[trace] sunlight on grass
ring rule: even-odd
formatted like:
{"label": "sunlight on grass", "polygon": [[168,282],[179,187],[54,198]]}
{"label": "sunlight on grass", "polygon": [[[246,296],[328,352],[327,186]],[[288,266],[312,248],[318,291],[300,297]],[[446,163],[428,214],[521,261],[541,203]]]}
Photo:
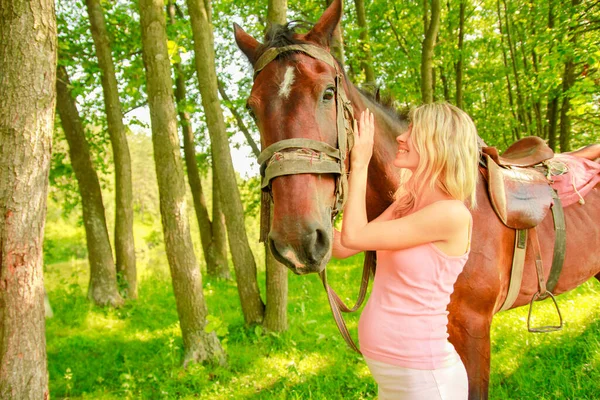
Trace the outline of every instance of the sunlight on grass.
{"label": "sunlight on grass", "polygon": [[[600,390],[598,366],[600,358],[600,344],[598,340],[598,334],[600,327],[600,311],[598,307],[600,284],[593,279],[572,292],[557,297],[558,305],[563,317],[564,327],[561,331],[546,333],[528,333],[527,325],[528,306],[503,312],[495,316],[492,327],[492,361],[491,398],[503,399],[508,398],[530,398],[526,393],[537,393],[536,398],[582,398],[579,393],[585,393],[592,388]],[[532,313],[532,326],[558,324],[558,317],[551,300],[535,303]]]}

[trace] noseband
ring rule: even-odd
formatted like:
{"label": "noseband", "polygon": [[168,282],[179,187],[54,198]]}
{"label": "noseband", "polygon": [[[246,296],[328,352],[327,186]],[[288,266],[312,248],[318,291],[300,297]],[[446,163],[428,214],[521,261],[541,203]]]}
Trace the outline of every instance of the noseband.
{"label": "noseband", "polygon": [[327,51],[317,46],[309,44],[297,44],[268,49],[257,61],[254,66],[254,80],[262,69],[277,58],[280,54],[292,52],[300,52],[329,65],[335,69],[336,114],[337,147],[333,147],[324,142],[303,138],[285,139],[274,143],[263,150],[259,156],[260,171],[262,178],[261,187],[263,191],[261,213],[261,241],[265,241],[269,228],[269,218],[271,195],[271,181],[278,176],[309,173],[314,174],[333,174],[337,176],[335,188],[335,200],[331,215],[332,221],[345,204],[348,190],[347,171],[345,162],[346,156],[353,146],[353,126],[354,116],[352,106],[345,93],[342,82],[343,74],[333,56]]}

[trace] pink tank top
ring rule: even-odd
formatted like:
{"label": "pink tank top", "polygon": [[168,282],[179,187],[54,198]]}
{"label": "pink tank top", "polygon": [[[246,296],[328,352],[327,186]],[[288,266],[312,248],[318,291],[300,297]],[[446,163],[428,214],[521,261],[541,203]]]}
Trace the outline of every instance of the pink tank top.
{"label": "pink tank top", "polygon": [[431,242],[402,250],[377,252],[377,268],[371,295],[359,321],[359,339],[361,351],[366,357],[390,364],[408,368],[432,370],[451,365],[458,361],[457,355],[453,347],[448,341],[447,325],[448,321],[447,307],[454,285],[468,258],[468,252],[461,256],[447,256]]}

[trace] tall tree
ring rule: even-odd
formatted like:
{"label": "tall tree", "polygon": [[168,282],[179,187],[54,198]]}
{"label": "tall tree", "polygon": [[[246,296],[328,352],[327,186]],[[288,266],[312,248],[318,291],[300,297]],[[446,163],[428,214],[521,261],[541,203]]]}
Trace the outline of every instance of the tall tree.
{"label": "tall tree", "polygon": [[429,7],[428,0],[423,0],[424,7],[424,26],[425,36],[422,43],[421,60],[421,95],[423,103],[432,103],[434,95],[433,84],[433,56],[437,34],[439,29],[441,9],[440,0],[431,0],[431,9],[429,13]]}
{"label": "tall tree", "polygon": [[372,54],[365,8],[364,4],[364,0],[354,0],[357,16],[357,21],[359,28],[359,33],[361,52],[361,68],[365,75],[365,83],[372,88],[376,87],[375,76],[373,65]]}
{"label": "tall tree", "polygon": [[213,170],[219,183],[220,192],[227,195],[222,197],[228,237],[234,265],[242,309],[246,323],[261,323],[264,316],[264,304],[260,296],[258,285],[256,263],[250,248],[244,222],[244,212],[236,182],[223,115],[219,99],[215,63],[213,29],[211,19],[211,6],[209,0],[187,0],[188,9],[190,13],[193,33],[196,71],[205,114],[211,141],[213,160],[216,168]]}
{"label": "tall tree", "polygon": [[466,4],[467,0],[460,0],[459,13],[459,21],[458,44],[458,60],[456,64],[456,96],[455,103],[456,101],[456,106],[462,109],[463,107],[463,61],[464,53],[463,55],[464,39],[465,15]]}
{"label": "tall tree", "polygon": [[[560,110],[560,134],[559,132],[560,148],[560,152],[566,152],[571,150],[571,119],[570,115],[571,107],[571,99],[572,95],[570,91],[575,82],[575,64],[573,55],[572,53],[567,55],[565,62],[564,71],[562,81],[562,104]],[[575,47],[577,38],[574,31],[574,21],[576,13],[576,7],[580,4],[580,0],[571,0],[571,6],[569,19],[573,21],[569,24],[568,33],[569,41],[573,48]]]}
{"label": "tall tree", "polygon": [[201,273],[193,250],[186,207],[184,175],[180,157],[175,104],[173,100],[173,84],[167,46],[166,21],[163,0],[139,0],[143,55],[147,81],[148,102],[150,110],[155,164],[159,189],[160,207],[166,251],[170,268],[184,346],[184,364],[213,359],[224,363],[224,354],[215,332],[205,333],[207,311],[202,289]]}
{"label": "tall tree", "polygon": [[123,114],[120,100],[109,38],[105,24],[104,16],[100,0],[86,0],[86,4],[90,22],[92,35],[95,46],[101,77],[108,130],[112,146],[115,169],[115,202],[115,238],[116,266],[119,278],[123,283],[123,292],[130,298],[137,298],[137,282],[135,249],[133,231],[133,203],[131,162],[125,127],[123,123]]}
{"label": "tall tree", "polygon": [[[557,150],[557,138],[556,134],[558,118],[559,89],[555,87],[557,85],[552,85],[549,90],[546,114],[546,123],[547,121],[545,136],[547,138],[549,147],[555,151]],[[548,0],[548,31],[553,35],[555,28],[555,7],[554,0]],[[551,55],[554,51],[554,47],[551,39],[550,44],[549,52]]]}
{"label": "tall tree", "polygon": [[[266,280],[266,306],[263,326],[268,330],[277,332],[281,332],[287,330],[287,308],[288,286],[288,275],[287,268],[282,264],[277,261],[273,255],[267,240],[264,242],[265,248]],[[285,25],[287,18],[287,0],[270,0],[268,11],[268,25],[272,24]]]}
{"label": "tall tree", "polygon": [[78,184],[82,202],[83,220],[86,234],[90,272],[88,296],[94,303],[100,306],[120,306],[123,302],[117,288],[116,271],[106,223],[104,206],[98,176],[92,164],[89,147],[85,137],[85,131],[74,97],[71,93],[69,77],[64,66],[59,66],[57,74],[56,88],[57,92],[57,108],[68,145],[71,162]]}
{"label": "tall tree", "polygon": [[49,399],[44,314],[44,294],[42,249],[55,102],[56,40],[57,35],[54,2],[49,0],[1,0],[0,5],[0,399]]}
{"label": "tall tree", "polygon": [[[214,223],[210,219],[196,159],[196,155],[194,133],[189,112],[187,110],[187,94],[185,76],[180,60],[179,50],[177,50],[177,56],[173,66],[175,73],[175,95],[180,123],[183,135],[184,155],[189,184],[193,200],[196,217],[198,223],[202,248],[208,275],[226,279],[231,279],[227,259],[226,241],[219,237],[219,232],[224,232],[224,228],[218,228],[224,223],[219,205],[220,201],[217,188],[213,188],[217,196],[213,196],[213,217]],[[170,24],[175,26],[177,11],[174,1],[170,0],[167,6]]]}
{"label": "tall tree", "polygon": [[287,21],[287,0],[268,0],[267,19],[267,30],[273,24],[284,25]]}

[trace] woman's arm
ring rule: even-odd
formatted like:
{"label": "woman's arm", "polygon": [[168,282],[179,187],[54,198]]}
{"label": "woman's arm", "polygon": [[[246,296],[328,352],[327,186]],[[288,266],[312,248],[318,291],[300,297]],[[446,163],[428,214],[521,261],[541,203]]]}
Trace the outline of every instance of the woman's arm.
{"label": "woman's arm", "polygon": [[362,251],[355,249],[351,249],[344,247],[341,243],[341,233],[335,229],[334,230],[332,250],[332,256],[337,259],[344,259],[352,256]]}
{"label": "woman's arm", "polygon": [[[341,242],[346,248],[361,250],[398,250],[432,242],[443,242],[447,247],[463,249],[467,247],[469,225],[471,217],[468,209],[459,200],[442,200],[434,203],[402,218],[385,221],[373,221],[369,223],[362,223],[359,218],[355,220],[349,216],[344,218]],[[349,222],[353,229],[348,229]]]}

